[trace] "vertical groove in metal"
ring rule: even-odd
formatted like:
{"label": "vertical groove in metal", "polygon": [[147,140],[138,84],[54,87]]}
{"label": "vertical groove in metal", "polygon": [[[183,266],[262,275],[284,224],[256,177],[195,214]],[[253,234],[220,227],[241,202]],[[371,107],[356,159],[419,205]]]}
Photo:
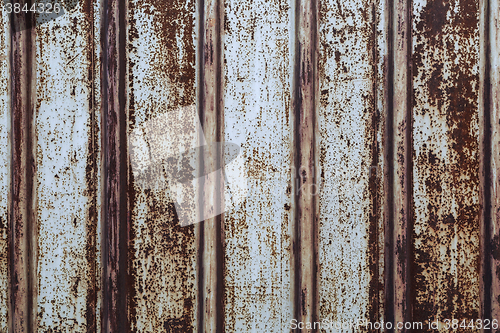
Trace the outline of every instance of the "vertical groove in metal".
{"label": "vertical groove in metal", "polygon": [[[221,141],[223,126],[221,91],[221,37],[220,32],[221,16],[221,0],[204,0],[204,18],[203,47],[202,71],[203,75],[202,87],[203,91],[201,103],[201,122],[205,139],[208,144]],[[223,286],[223,269],[224,255],[222,241],[222,225],[223,217],[219,215],[202,221],[200,226],[203,239],[202,244],[202,271],[203,287],[200,293],[200,298],[204,300],[202,311],[203,332],[223,332],[224,314],[223,297],[224,293]],[[202,185],[200,210],[203,217],[211,212],[205,210],[219,206],[222,195],[218,190],[223,189],[220,185],[221,180],[217,177],[206,178]],[[220,150],[215,155],[215,161],[208,156],[202,158],[202,170],[219,170]],[[212,184],[212,180],[219,184]]]}
{"label": "vertical groove in metal", "polygon": [[491,99],[491,89],[490,72],[491,68],[490,59],[491,50],[490,45],[490,31],[489,0],[480,1],[480,73],[480,91],[482,102],[479,119],[483,118],[483,125],[479,125],[482,130],[480,143],[482,154],[480,161],[483,175],[480,180],[482,188],[482,210],[481,241],[482,245],[481,250],[481,274],[482,278],[481,285],[481,296],[482,310],[479,315],[479,318],[492,319],[492,305],[494,289],[491,284],[494,278],[492,275],[492,241],[491,237],[492,233],[492,181],[491,177],[492,167],[492,158],[491,113],[493,108],[490,107]]}
{"label": "vertical groove in metal", "polygon": [[315,151],[316,144],[315,135],[317,131],[316,116],[317,109],[316,92],[318,86],[317,79],[317,0],[300,0],[296,14],[299,15],[297,36],[298,62],[294,64],[298,69],[299,75],[296,83],[296,98],[294,107],[296,114],[295,130],[297,134],[296,140],[296,174],[294,178],[299,180],[299,185],[296,202],[297,246],[298,271],[296,276],[299,280],[297,293],[298,321],[303,322],[312,322],[317,321],[317,256],[317,245],[318,239],[317,232],[318,214],[315,195],[311,191],[312,187],[317,186],[316,179],[318,167]]}
{"label": "vertical groove in metal", "polygon": [[34,296],[33,291],[34,278],[32,265],[34,260],[31,255],[33,244],[33,230],[36,225],[33,214],[33,182],[34,170],[32,121],[33,115],[32,88],[33,57],[32,47],[34,38],[33,18],[32,14],[25,15],[21,14],[16,15],[12,13],[10,62],[12,67],[11,78],[12,152],[11,176],[11,197],[10,240],[11,304],[12,325],[11,332],[32,332],[35,318],[33,311]]}
{"label": "vertical groove in metal", "polygon": [[[204,119],[204,96],[205,92],[204,85],[205,80],[204,69],[205,31],[205,0],[196,0],[197,26],[196,65],[196,106],[199,119]],[[204,317],[205,319],[204,310],[205,297],[204,288],[204,269],[203,258],[205,242],[205,236],[203,227],[204,223],[200,222],[195,227],[197,271],[197,313],[195,314],[197,321],[197,327],[195,328],[195,332],[200,333],[204,332]],[[203,161],[200,157],[200,170],[203,170]],[[199,138],[200,143],[203,138]],[[202,200],[201,196],[198,201]]]}
{"label": "vertical groove in metal", "polygon": [[405,274],[408,278],[405,285],[407,298],[406,299],[406,306],[407,316],[406,321],[409,322],[413,320],[413,303],[412,303],[414,288],[412,281],[413,274],[412,270],[414,257],[413,248],[414,216],[413,191],[413,153],[414,149],[413,142],[413,89],[412,85],[413,79],[413,73],[412,68],[413,64],[412,51],[413,34],[412,23],[412,11],[413,1],[411,0],[406,3],[406,20],[407,31],[405,43],[407,57],[406,62],[406,96],[406,110],[405,145],[406,146],[405,153],[405,167],[406,173],[405,178],[406,182],[405,186],[406,190],[405,202],[407,223],[406,234],[406,248],[405,248],[407,264],[404,268],[406,270]]}
{"label": "vertical groove in metal", "polygon": [[104,239],[103,264],[104,270],[103,279],[104,300],[103,333],[129,332],[127,300],[128,296],[128,273],[127,269],[128,239],[128,167],[126,125],[127,121],[125,90],[125,58],[126,27],[125,23],[126,3],[120,0],[105,0],[104,4],[103,37],[104,44],[103,77],[103,120],[104,188],[104,211],[103,215]]}
{"label": "vertical groove in metal", "polygon": [[395,146],[394,127],[394,27],[394,17],[395,9],[394,4],[396,0],[387,0],[388,9],[387,40],[387,73],[386,88],[387,86],[386,103],[387,111],[385,119],[384,147],[385,171],[384,169],[385,182],[384,186],[386,190],[384,213],[385,213],[385,253],[384,263],[385,287],[385,318],[386,322],[395,322],[395,269],[395,253],[394,232],[395,228],[394,217],[395,208],[394,203],[394,179],[395,174],[394,163],[394,150]]}
{"label": "vertical groove in metal", "polygon": [[490,128],[490,149],[491,158],[490,175],[489,182],[485,182],[485,186],[490,186],[490,203],[491,207],[486,206],[486,209],[490,209],[489,216],[490,220],[489,229],[489,239],[485,240],[489,246],[485,250],[485,256],[490,262],[490,268],[491,290],[485,289],[484,292],[490,294],[491,302],[490,306],[491,308],[490,318],[495,319],[500,318],[500,143],[500,32],[498,21],[500,18],[500,4],[498,0],[489,0],[486,13],[488,17],[484,28],[488,31],[488,38],[484,43],[488,42],[489,49],[485,56],[489,63],[487,75],[490,79],[489,84],[484,86],[485,94],[487,89],[489,95],[485,95],[485,101],[489,106],[488,110],[490,114],[489,124]]}

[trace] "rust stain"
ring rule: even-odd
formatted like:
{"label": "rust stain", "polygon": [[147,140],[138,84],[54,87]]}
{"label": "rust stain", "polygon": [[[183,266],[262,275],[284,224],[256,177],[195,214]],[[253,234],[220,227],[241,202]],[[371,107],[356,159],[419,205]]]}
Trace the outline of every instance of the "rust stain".
{"label": "rust stain", "polygon": [[[180,227],[174,204],[166,189],[144,189],[130,170],[129,181],[130,212],[131,220],[128,252],[130,272],[131,302],[129,309],[130,330],[140,332],[193,332],[196,328],[196,278],[196,246],[194,226]],[[147,121],[153,119],[170,110],[195,104],[195,6],[195,1],[179,1],[167,2],[155,0],[133,0],[128,3],[127,78],[127,92],[128,132],[138,128]],[[158,143],[168,145],[168,142]]]}
{"label": "rust stain", "polygon": [[479,52],[479,2],[474,0],[464,0],[453,3],[442,1],[429,1],[422,8],[414,6],[414,33],[415,39],[413,59],[413,112],[414,118],[413,141],[415,172],[413,196],[415,217],[412,244],[413,257],[412,272],[413,297],[412,301],[414,320],[422,320],[444,318],[477,319],[479,315],[480,299],[480,266],[479,143],[478,105],[479,101],[479,74],[478,70]]}

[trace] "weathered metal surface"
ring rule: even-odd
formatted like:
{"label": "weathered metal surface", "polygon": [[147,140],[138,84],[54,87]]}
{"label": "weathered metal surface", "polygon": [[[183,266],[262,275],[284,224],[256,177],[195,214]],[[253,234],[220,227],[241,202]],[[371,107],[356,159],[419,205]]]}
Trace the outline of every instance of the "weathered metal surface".
{"label": "weathered metal surface", "polygon": [[387,52],[386,5],[385,1],[320,1],[319,38],[320,53],[318,66],[320,91],[318,117],[319,129],[317,133],[320,156],[320,166],[318,179],[319,221],[319,269],[318,273],[319,293],[319,318],[338,323],[361,320],[373,322],[384,320],[384,221],[383,217],[384,197],[383,185],[384,173],[383,135],[386,109],[385,93]]}
{"label": "weathered metal surface", "polygon": [[[0,91],[0,190],[8,195],[0,196],[0,331],[25,332],[39,331],[110,332],[289,332],[292,318],[303,322],[360,320],[406,322],[427,320],[495,318],[500,314],[499,232],[500,94],[498,0],[417,1],[355,0],[248,1],[238,0],[173,1],[145,0],[84,0],[72,2],[72,11],[30,29],[31,15],[4,15],[0,25]],[[225,141],[241,146],[241,159],[233,166],[224,166],[222,159],[196,159],[205,174],[223,168],[225,178],[207,175],[193,193],[181,192],[160,157],[165,152]],[[221,207],[223,197],[236,195],[225,188],[228,179],[249,183],[247,197],[238,207]],[[192,199],[190,212],[205,221],[188,226],[176,204],[179,193]],[[198,122],[203,126],[203,136],[191,130]],[[218,209],[229,208],[223,215],[207,218]],[[187,123],[180,120],[182,114],[191,117]]]}
{"label": "weathered metal surface", "polygon": [[292,182],[293,138],[293,125],[291,98],[292,41],[295,31],[290,23],[294,19],[291,10],[292,3],[287,1],[247,1],[233,0],[225,1],[223,22],[222,43],[223,56],[222,74],[224,113],[224,140],[241,146],[248,185],[247,199],[238,207],[224,214],[224,332],[290,332],[289,324],[293,316],[292,242],[293,224],[293,186]]}
{"label": "weathered metal surface", "polygon": [[[128,306],[129,329],[138,332],[188,332],[197,331],[198,286],[197,267],[198,262],[195,233],[195,226],[181,226],[171,197],[166,186],[148,188],[142,179],[131,172],[128,187],[130,198],[129,270],[131,287]],[[181,108],[196,108],[196,56],[195,1],[130,0],[128,4],[126,17],[127,23],[127,57],[126,94],[127,104],[126,113],[128,117],[127,130],[129,134],[136,130],[143,131],[148,123],[168,112],[175,112]],[[173,145],[173,142],[153,142],[157,145]],[[150,177],[157,176],[151,171]]]}
{"label": "weathered metal surface", "polygon": [[481,174],[479,166],[479,69],[479,2],[475,0],[463,0],[455,2],[435,1],[414,2],[412,9],[412,31],[411,94],[408,98],[411,102],[413,122],[411,129],[412,168],[405,173],[412,178],[412,222],[411,247],[406,251],[411,260],[411,278],[405,282],[413,287],[411,303],[413,319],[420,321],[453,318],[470,320],[480,318],[480,243],[480,219],[481,215],[479,178]]}
{"label": "weathered metal surface", "polygon": [[11,98],[10,91],[10,65],[9,61],[10,57],[10,28],[8,15],[2,11],[0,22],[0,123],[0,193],[3,193],[0,197],[0,332],[7,332],[9,316],[8,310],[9,306],[9,251],[8,247],[9,243],[8,217],[9,211],[9,202],[11,198],[10,188],[11,178],[10,164],[11,160],[11,123],[10,102]]}
{"label": "weathered metal surface", "polygon": [[100,164],[99,105],[96,101],[95,81],[100,81],[95,71],[100,67],[94,45],[94,1],[82,1],[74,10],[54,20],[36,26],[36,92],[34,121],[36,150],[34,183],[36,194],[32,202],[36,205],[37,234],[33,234],[33,242],[37,244],[36,269],[36,326],[33,330],[50,331],[56,328],[63,331],[80,332],[97,332],[99,324],[97,320],[97,282],[100,278],[97,236],[99,229],[100,197]]}

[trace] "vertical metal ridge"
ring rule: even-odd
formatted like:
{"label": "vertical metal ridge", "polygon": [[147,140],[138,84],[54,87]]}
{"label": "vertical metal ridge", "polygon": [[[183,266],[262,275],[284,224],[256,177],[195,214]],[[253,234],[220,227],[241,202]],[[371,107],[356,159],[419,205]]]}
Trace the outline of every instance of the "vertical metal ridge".
{"label": "vertical metal ridge", "polygon": [[[489,123],[484,126],[490,130],[489,137],[485,137],[485,141],[489,139],[490,159],[489,163],[490,173],[489,178],[485,178],[485,187],[490,188],[490,207],[484,205],[489,211],[489,222],[485,217],[485,221],[491,223],[484,226],[488,234],[485,242],[488,246],[485,250],[484,254],[487,259],[490,266],[490,271],[488,276],[491,280],[490,290],[485,288],[484,293],[490,297],[490,309],[489,318],[494,319],[499,318],[500,314],[500,229],[500,146],[498,143],[500,139],[500,74],[499,70],[500,64],[500,32],[498,28],[498,20],[500,16],[500,4],[498,0],[484,0],[487,5],[485,12],[485,25],[484,29],[488,36],[484,43],[487,48],[484,57],[488,66],[485,66],[485,74],[489,81],[485,83],[484,90],[485,105],[489,107],[484,112],[489,114]],[[485,160],[485,167],[487,167]]]}
{"label": "vertical metal ridge", "polygon": [[299,0],[296,10],[297,24],[296,58],[294,83],[295,95],[294,107],[295,111],[296,154],[295,163],[297,175],[293,175],[299,182],[296,192],[295,210],[297,251],[296,256],[298,268],[296,275],[298,279],[296,293],[297,321],[302,322],[317,322],[317,303],[318,299],[317,272],[318,215],[315,194],[302,190],[303,187],[310,189],[317,185],[316,181],[317,175],[316,139],[317,125],[316,115],[317,109],[317,49],[317,25],[318,11],[317,0]]}
{"label": "vertical metal ridge", "polygon": [[415,300],[412,273],[413,259],[414,255],[413,248],[413,241],[412,237],[414,228],[413,181],[413,102],[413,89],[412,84],[413,80],[412,61],[412,11],[413,1],[409,1],[406,6],[406,23],[407,27],[406,44],[407,63],[406,87],[407,90],[406,95],[406,121],[407,123],[405,137],[406,143],[405,158],[406,182],[405,186],[407,190],[405,199],[407,212],[406,245],[407,260],[406,267],[406,276],[408,277],[406,285],[406,294],[407,292],[406,302],[407,316],[406,321],[410,322],[413,318],[412,300]]}
{"label": "vertical metal ridge", "polygon": [[482,147],[483,151],[482,158],[482,169],[483,175],[480,179],[482,187],[483,203],[482,240],[482,253],[481,257],[482,261],[482,286],[481,290],[482,308],[481,318],[488,319],[495,319],[492,316],[492,283],[493,279],[492,272],[492,242],[491,238],[492,232],[492,203],[491,192],[492,180],[491,176],[492,168],[492,161],[491,110],[491,92],[490,69],[491,71],[490,56],[491,52],[490,45],[490,35],[489,31],[490,21],[490,17],[489,0],[482,1],[480,20],[481,29],[480,34],[483,34],[481,40],[481,48],[480,61],[482,65],[480,69],[480,75],[483,75],[482,82],[482,109],[483,120]]}
{"label": "vertical metal ridge", "polygon": [[[221,36],[220,31],[221,17],[221,0],[204,0],[203,5],[203,19],[200,23],[203,27],[203,48],[201,69],[202,75],[202,98],[200,104],[200,113],[201,123],[207,144],[214,142],[220,142],[222,135],[222,128],[221,71]],[[222,241],[222,214],[202,221],[200,226],[202,237],[200,242],[202,254],[201,269],[202,288],[200,292],[200,297],[203,301],[202,308],[202,332],[223,332],[224,316],[223,298],[224,292],[224,280],[223,269],[224,255]],[[202,216],[206,216],[204,210],[208,201],[220,205],[222,194],[217,189],[225,189],[220,184],[223,179],[214,178],[220,185],[203,184],[200,207]],[[201,159],[202,166],[200,170],[220,170],[221,151],[217,151],[215,158],[216,165],[211,165],[214,161],[209,161],[206,156]],[[215,188],[217,193],[208,193]]]}
{"label": "vertical metal ridge", "polygon": [[[204,118],[204,84],[205,80],[204,69],[204,55],[205,25],[205,0],[196,0],[197,8],[197,32],[198,36],[196,54],[196,105],[198,114],[200,121]],[[197,283],[197,304],[197,325],[196,329],[198,333],[204,332],[204,299],[205,295],[204,290],[204,271],[203,260],[204,238],[204,232],[203,223],[199,223],[195,225],[195,231],[197,247],[197,274],[198,278]],[[200,170],[203,170],[203,159],[200,158]]]}
{"label": "vertical metal ridge", "polygon": [[[495,246],[495,234],[496,228],[494,218],[494,193],[496,187],[494,183],[496,180],[492,178],[492,174],[495,162],[495,158],[493,155],[493,149],[492,118],[495,118],[495,102],[492,98],[494,87],[491,80],[491,59],[495,56],[492,51],[490,31],[491,17],[492,13],[489,0],[480,1],[481,6],[480,25],[481,42],[480,67],[480,75],[483,75],[482,81],[482,113],[483,119],[482,148],[483,153],[481,158],[483,176],[480,180],[482,185],[483,203],[482,240],[483,244],[481,257],[482,261],[482,289],[481,287],[482,309],[481,318],[486,319],[493,319],[497,318],[498,300],[498,276],[496,279],[493,269],[498,250]],[[490,1],[496,4],[496,0]],[[494,45],[493,48],[497,45],[493,40]]]}
{"label": "vertical metal ridge", "polygon": [[[216,121],[216,142],[222,142],[224,137],[224,112],[223,95],[224,87],[222,77],[222,63],[223,59],[222,48],[222,33],[223,29],[222,25],[224,21],[224,0],[216,0],[216,19],[215,23],[216,31],[216,57],[215,61],[216,67]],[[216,227],[215,231],[216,241],[216,268],[217,272],[216,295],[216,309],[218,309],[216,316],[216,331],[221,333],[225,332],[225,288],[224,267],[225,263],[224,256],[224,224],[225,214],[223,210],[221,215],[216,217]],[[225,180],[225,169],[223,145],[219,145],[216,155],[216,170],[221,170],[223,178],[218,180],[220,189],[216,194],[216,201],[218,205],[224,202]]]}
{"label": "vertical metal ridge", "polygon": [[101,122],[102,134],[101,141],[102,149],[101,153],[102,159],[102,168],[101,172],[102,182],[102,195],[101,199],[102,219],[101,231],[102,235],[102,275],[101,280],[103,298],[101,320],[100,324],[102,333],[109,333],[109,296],[110,287],[108,281],[109,268],[107,267],[109,254],[108,233],[108,213],[109,206],[108,187],[108,166],[109,162],[108,153],[108,128],[107,124],[108,104],[108,76],[107,74],[108,60],[107,54],[108,46],[108,0],[102,0],[103,6],[103,17],[100,31],[101,37],[101,47],[103,58],[101,62],[101,74],[102,114]]}
{"label": "vertical metal ridge", "polygon": [[411,156],[411,150],[410,141],[408,137],[411,132],[411,120],[407,118],[411,115],[411,101],[408,96],[410,89],[409,85],[411,81],[409,69],[411,55],[409,47],[411,42],[409,17],[410,12],[408,2],[404,0],[394,0],[393,15],[393,62],[393,82],[394,86],[393,101],[393,111],[394,149],[392,157],[394,165],[394,218],[394,236],[393,240],[394,256],[394,322],[406,322],[410,320],[409,297],[409,276],[408,267],[410,263],[410,254],[411,243],[408,236],[411,231],[409,199],[407,198],[412,195],[409,177],[412,171],[408,160]]}
{"label": "vertical metal ridge", "polygon": [[299,93],[300,81],[300,40],[299,35],[300,23],[300,4],[301,0],[292,0],[293,5],[292,10],[293,27],[291,30],[293,37],[292,42],[293,46],[291,61],[292,66],[291,91],[291,119],[292,124],[291,128],[293,143],[292,162],[293,164],[292,173],[295,169],[295,174],[291,173],[292,185],[292,205],[293,209],[292,214],[292,234],[291,277],[293,306],[292,311],[293,315],[293,319],[299,320],[300,316],[300,279],[299,275],[300,269],[300,239],[299,232],[300,232],[297,206],[298,200],[298,189],[300,185],[297,180],[300,163],[298,158],[299,152],[300,137],[298,131],[300,124]]}
{"label": "vertical metal ridge", "polygon": [[104,35],[103,86],[104,111],[103,116],[104,186],[104,212],[103,217],[104,237],[104,279],[103,283],[104,295],[103,332],[129,332],[128,306],[128,287],[129,283],[127,266],[128,242],[128,167],[127,148],[126,77],[125,67],[126,63],[125,51],[126,47],[126,2],[117,0],[104,0],[104,10],[103,31]]}
{"label": "vertical metal ridge", "polygon": [[11,193],[12,197],[10,229],[11,235],[10,253],[11,289],[11,332],[33,332],[36,319],[34,312],[35,295],[33,288],[35,281],[36,270],[33,266],[36,260],[33,255],[33,246],[34,229],[36,225],[33,208],[33,192],[35,168],[33,150],[34,145],[33,126],[33,68],[34,64],[33,46],[35,35],[33,17],[32,13],[16,15],[11,13],[11,45],[10,62],[12,70],[11,79],[12,150]]}
{"label": "vertical metal ridge", "polygon": [[394,129],[394,61],[394,0],[388,0],[388,29],[387,33],[388,53],[388,61],[386,87],[387,85],[387,113],[385,119],[385,164],[386,162],[385,181],[386,194],[385,201],[385,212],[386,218],[385,229],[385,259],[384,257],[386,291],[385,296],[385,316],[386,322],[394,322],[395,317],[394,294],[395,290],[394,267],[395,249],[394,244],[394,229],[395,225],[394,220],[394,177],[395,173],[394,162],[394,143],[395,145]]}

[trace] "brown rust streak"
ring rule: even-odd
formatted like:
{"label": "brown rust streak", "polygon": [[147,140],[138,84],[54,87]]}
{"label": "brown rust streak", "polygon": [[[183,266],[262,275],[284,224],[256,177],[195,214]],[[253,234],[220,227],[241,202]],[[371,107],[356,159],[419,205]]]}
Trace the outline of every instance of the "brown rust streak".
{"label": "brown rust streak", "polygon": [[[479,22],[479,4],[477,0],[462,0],[455,3],[443,1],[429,1],[414,20],[414,33],[416,37],[413,56],[414,95],[412,100],[416,125],[413,132],[426,142],[415,140],[414,149],[420,153],[414,156],[415,170],[415,224],[412,247],[414,254],[411,283],[415,287],[412,296],[414,321],[441,318],[477,319],[479,315],[479,291],[480,271],[479,240],[480,236],[478,107],[479,79],[476,68],[478,64]],[[442,153],[442,145],[443,135],[446,140],[447,153]],[[418,200],[419,193],[425,195],[425,200]],[[430,119],[430,132],[427,124],[424,119]],[[422,207],[422,201],[427,202],[426,206]]]}
{"label": "brown rust streak", "polygon": [[129,328],[127,313],[127,250],[128,215],[127,168],[126,119],[124,97],[125,88],[124,47],[124,19],[126,7],[126,3],[119,0],[104,0],[103,46],[104,58],[102,64],[103,86],[103,120],[104,178],[103,230],[104,248],[103,255],[104,279],[103,284],[104,294],[102,332],[127,332]]}
{"label": "brown rust streak", "polygon": [[94,0],[86,0],[82,5],[89,31],[87,31],[87,45],[92,46],[87,48],[87,57],[89,61],[89,73],[88,73],[90,89],[89,103],[90,109],[90,124],[88,142],[88,151],[85,176],[87,193],[86,194],[90,201],[87,206],[86,241],[86,250],[85,255],[87,264],[88,284],[88,288],[86,298],[86,310],[85,314],[86,322],[86,329],[88,333],[97,332],[96,312],[97,302],[97,259],[96,255],[98,215],[97,207],[98,193],[98,184],[99,170],[98,166],[99,156],[99,127],[96,121],[96,100],[95,96],[96,92],[94,86],[96,61],[94,31],[94,8],[93,4]]}
{"label": "brown rust streak", "polygon": [[12,117],[12,184],[11,193],[12,197],[10,223],[10,243],[9,247],[11,262],[10,266],[11,280],[11,325],[9,332],[30,332],[33,328],[33,299],[32,288],[33,278],[31,274],[34,261],[31,257],[32,231],[35,227],[32,207],[34,166],[33,155],[33,144],[32,121],[33,113],[32,88],[33,57],[32,44],[34,38],[33,19],[31,15],[26,15],[28,20],[24,20],[23,14],[13,15],[13,30],[17,32],[11,34],[11,42],[12,48],[10,58],[12,71],[11,75],[12,99],[11,111]]}
{"label": "brown rust streak", "polygon": [[[204,28],[203,51],[203,86],[200,115],[203,131],[207,142],[220,142],[223,135],[223,126],[221,94],[221,51],[220,38],[221,24],[220,13],[224,9],[220,7],[223,1],[215,0],[204,0],[204,6]],[[202,289],[199,294],[202,299],[202,332],[223,332],[224,314],[223,297],[224,293],[223,262],[222,227],[223,217],[219,215],[201,222],[200,227],[203,233],[203,241],[201,245],[202,257]],[[211,189],[224,189],[224,186],[206,183],[201,195],[204,203],[211,203],[217,205],[224,194],[219,192],[213,194]],[[215,161],[210,161],[205,158],[203,168],[211,170],[218,170],[221,165],[212,165],[219,162],[218,156]],[[221,183],[222,179],[215,177],[212,181]],[[201,209],[210,207],[210,205],[203,204]]]}
{"label": "brown rust streak", "polygon": [[[316,0],[309,1],[301,0],[298,4],[298,39],[297,43],[298,53],[298,79],[294,104],[297,115],[295,127],[297,148],[296,169],[298,174],[293,176],[302,181],[300,185],[310,189],[316,182],[317,175],[310,170],[319,170],[316,150],[315,134],[318,128],[316,117],[317,107],[316,99],[318,86],[317,78],[317,52],[318,48],[317,31],[318,5]],[[308,322],[317,321],[317,275],[318,211],[317,203],[314,195],[307,191],[299,191],[296,203],[297,207],[296,217],[297,229],[297,257],[298,271],[295,276],[298,280],[298,288],[296,292],[297,321]]]}
{"label": "brown rust streak", "polygon": [[393,112],[394,149],[391,156],[394,167],[393,190],[393,208],[394,230],[392,243],[394,258],[393,274],[394,278],[394,294],[389,296],[394,305],[394,322],[401,322],[410,321],[409,285],[408,281],[409,277],[409,269],[410,252],[408,234],[411,227],[411,210],[409,198],[411,194],[411,152],[410,139],[411,119],[409,115],[410,108],[409,101],[409,92],[410,78],[408,60],[409,62],[409,43],[411,39],[409,25],[409,14],[410,4],[405,0],[395,0],[393,4],[393,38],[392,42],[393,54],[394,75]]}

